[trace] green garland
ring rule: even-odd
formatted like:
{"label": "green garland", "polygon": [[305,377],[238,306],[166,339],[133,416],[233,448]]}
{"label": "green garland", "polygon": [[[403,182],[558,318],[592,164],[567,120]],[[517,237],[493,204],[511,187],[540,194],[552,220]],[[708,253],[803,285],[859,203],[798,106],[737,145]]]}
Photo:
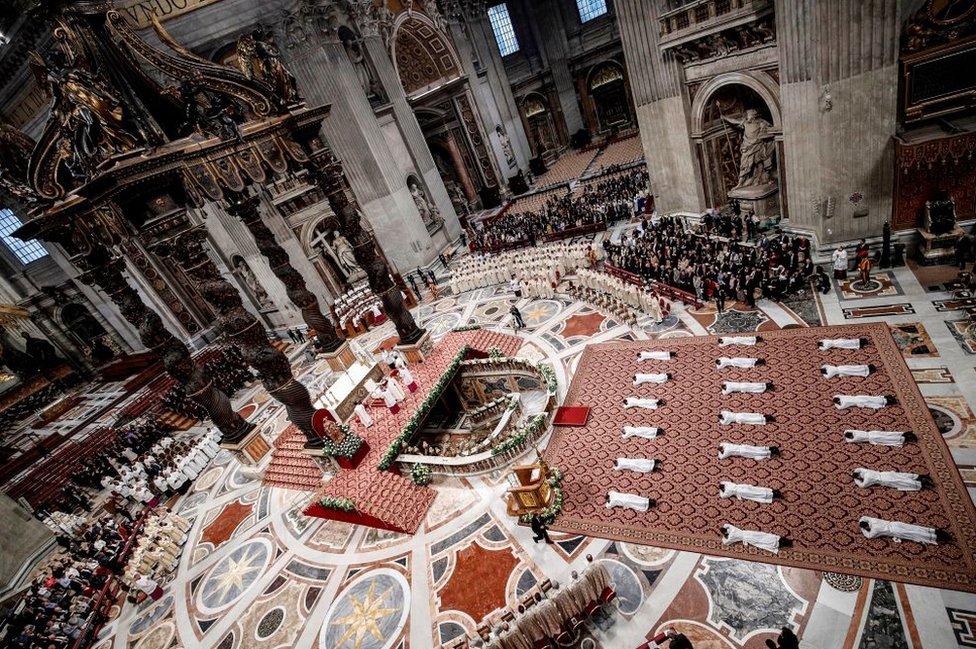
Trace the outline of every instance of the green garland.
{"label": "green garland", "polygon": [[351,498],[344,497],[340,497],[322,496],[318,501],[319,505],[325,508],[346,512],[350,512],[355,511],[355,505]]}
{"label": "green garland", "polygon": [[547,391],[551,394],[556,394],[558,389],[558,384],[555,372],[549,365],[543,362],[539,362],[536,367],[542,375],[547,387]]}
{"label": "green garland", "polygon": [[464,345],[457,353],[451,363],[432,388],[429,393],[421,403],[408,423],[389,447],[377,467],[379,471],[385,471],[389,469],[402,451],[404,446],[418,429],[431,410],[450,383],[470,349],[469,345]]}
{"label": "green garland", "polygon": [[505,357],[503,353],[497,346],[493,346],[488,349],[488,358],[494,360],[499,360]]}
{"label": "green garland", "polygon": [[353,433],[348,425],[343,424],[338,427],[344,434],[342,441],[337,444],[328,439],[324,439],[325,444],[322,450],[323,457],[340,457],[350,459],[354,457],[362,445],[364,440]]}
{"label": "green garland", "polygon": [[[550,467],[550,476],[547,481],[554,495],[552,504],[538,513],[546,524],[552,523],[562,510],[564,501],[564,495],[561,486],[563,476],[560,470],[555,467]],[[519,522],[529,524],[532,515],[524,515],[519,518]]]}
{"label": "green garland", "polygon": [[453,328],[452,331],[457,332],[462,332],[483,329],[482,325],[478,324],[472,324],[470,325],[459,326]]}
{"label": "green garland", "polygon": [[425,486],[431,483],[432,473],[430,467],[424,464],[417,463],[412,466],[410,473],[410,478],[413,483],[419,486]]}
{"label": "green garland", "polygon": [[497,445],[493,447],[491,451],[492,455],[498,455],[519,447],[525,443],[526,439],[542,430],[547,421],[547,413],[539,413],[530,418],[527,422],[520,427],[509,437]]}

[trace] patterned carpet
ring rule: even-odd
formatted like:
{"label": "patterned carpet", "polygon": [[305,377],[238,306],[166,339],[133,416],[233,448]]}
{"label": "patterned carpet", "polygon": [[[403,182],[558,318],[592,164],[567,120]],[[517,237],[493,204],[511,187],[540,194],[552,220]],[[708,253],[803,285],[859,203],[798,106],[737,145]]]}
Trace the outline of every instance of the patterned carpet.
{"label": "patterned carpet", "polygon": [[[947,449],[885,324],[763,331],[764,341],[755,347],[718,348],[714,336],[589,345],[582,359],[564,404],[592,406],[591,418],[584,428],[557,428],[544,457],[564,471],[565,507],[552,529],[704,553],[976,592],[976,512]],[[934,546],[863,538],[856,524],[861,514],[948,529],[954,539],[949,544]],[[883,488],[857,489],[849,474],[857,466],[931,474],[937,488],[912,493]],[[738,545],[722,546],[718,528],[724,523],[786,535],[796,544],[775,555]],[[920,442],[900,448],[845,444],[842,433],[846,428],[915,431]],[[781,489],[784,497],[769,504],[719,499],[718,488],[721,479]],[[833,394],[896,394],[899,404],[876,412],[863,409],[836,410],[830,401]],[[780,446],[782,456],[764,461],[736,458],[718,460],[719,442]],[[653,496],[659,504],[647,513],[603,507],[607,489]],[[717,416],[720,409],[773,414],[777,421],[765,426],[721,426]],[[823,364],[872,363],[879,369],[869,377],[824,379],[818,369]],[[647,475],[612,470],[616,457],[646,457],[660,460],[659,471]],[[721,395],[722,381],[773,381],[776,390],[765,394]],[[864,337],[872,342],[866,349],[819,352],[815,341],[827,337]],[[718,356],[755,356],[765,358],[768,364],[751,370],[717,370],[713,363]],[[654,440],[620,438],[624,424],[661,426],[665,433]],[[641,372],[668,371],[674,376],[664,385],[632,387],[632,377],[639,367]],[[627,396],[664,398],[667,404],[658,410],[623,410],[621,402]],[[671,349],[676,355],[670,363],[635,362],[638,349]]]}

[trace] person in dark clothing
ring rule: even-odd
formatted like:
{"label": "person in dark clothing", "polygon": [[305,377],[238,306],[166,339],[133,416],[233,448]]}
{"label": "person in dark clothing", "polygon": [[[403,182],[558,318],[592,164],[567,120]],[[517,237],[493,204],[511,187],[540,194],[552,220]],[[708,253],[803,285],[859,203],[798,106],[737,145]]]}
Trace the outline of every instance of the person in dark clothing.
{"label": "person in dark clothing", "polygon": [[460,234],[460,243],[463,247],[467,245],[467,237],[466,233],[463,229]]}
{"label": "person in dark clothing", "polygon": [[692,644],[684,634],[675,632],[672,629],[665,632],[666,637],[670,639],[669,649],[694,649]]}
{"label": "person in dark clothing", "polygon": [[512,304],[509,311],[513,318],[518,329],[519,328],[525,328],[526,326],[521,313],[515,304]]}
{"label": "person in dark clothing", "polygon": [[447,269],[448,268],[448,264],[447,259],[443,253],[442,253],[438,256],[443,268]]}
{"label": "person in dark clothing", "polygon": [[770,649],[799,649],[799,639],[789,627],[782,627],[781,633],[778,637],[776,642],[770,639],[765,640],[766,646]]}
{"label": "person in dark clothing", "polygon": [[964,235],[956,242],[955,251],[955,258],[956,264],[960,270],[963,270],[972,250],[972,241],[968,235]]}
{"label": "person in dark clothing", "polygon": [[537,544],[540,540],[544,540],[548,544],[553,544],[553,541],[549,538],[548,529],[542,518],[536,513],[531,516],[530,521],[530,526],[534,534],[533,541]]}
{"label": "person in dark clothing", "polygon": [[715,295],[715,302],[719,315],[723,314],[726,299],[724,289],[723,287],[719,287]]}

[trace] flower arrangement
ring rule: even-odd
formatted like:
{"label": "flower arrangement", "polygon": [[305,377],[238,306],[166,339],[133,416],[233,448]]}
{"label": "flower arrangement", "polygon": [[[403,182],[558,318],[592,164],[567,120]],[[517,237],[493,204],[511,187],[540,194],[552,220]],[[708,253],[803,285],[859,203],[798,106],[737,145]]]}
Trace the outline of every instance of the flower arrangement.
{"label": "flower arrangement", "polygon": [[413,465],[410,472],[410,479],[415,485],[424,486],[430,484],[432,475],[431,470],[427,465],[418,463]]}
{"label": "flower arrangement", "polygon": [[[556,517],[561,513],[564,502],[564,496],[561,484],[563,476],[560,470],[556,467],[550,467],[550,477],[546,480],[554,495],[552,504],[538,513],[546,524],[553,522]],[[520,522],[529,524],[531,515],[524,515],[520,517]]]}
{"label": "flower arrangement", "polygon": [[348,425],[342,424],[339,429],[345,434],[342,441],[336,444],[326,438],[322,451],[322,455],[326,457],[340,457],[350,459],[354,457],[362,445],[364,440],[353,433]]}
{"label": "flower arrangement", "polygon": [[558,388],[558,384],[555,372],[549,365],[543,362],[539,362],[536,366],[546,384],[548,393],[551,394],[556,394]]}
{"label": "flower arrangement", "polygon": [[470,325],[466,325],[455,327],[451,330],[455,332],[460,332],[476,330],[482,329],[482,325],[476,324],[472,324]]}
{"label": "flower arrangement", "polygon": [[503,352],[496,346],[493,346],[488,349],[488,358],[494,360],[498,360],[504,358]]}
{"label": "flower arrangement", "polygon": [[355,511],[355,505],[351,498],[343,497],[339,497],[323,496],[318,500],[318,504],[324,508],[347,512]]}
{"label": "flower arrangement", "polygon": [[391,444],[378,465],[378,470],[385,471],[391,467],[404,446],[418,429],[453,378],[471,347],[465,344],[457,353],[448,367],[421,403],[408,423]]}
{"label": "flower arrangement", "polygon": [[518,406],[520,399],[517,394],[513,394],[509,399],[506,409],[509,410],[515,410]]}
{"label": "flower arrangement", "polygon": [[530,418],[527,422],[517,429],[511,436],[492,448],[492,455],[498,455],[519,447],[524,444],[527,439],[542,430],[546,424],[548,416],[544,413],[539,413]]}

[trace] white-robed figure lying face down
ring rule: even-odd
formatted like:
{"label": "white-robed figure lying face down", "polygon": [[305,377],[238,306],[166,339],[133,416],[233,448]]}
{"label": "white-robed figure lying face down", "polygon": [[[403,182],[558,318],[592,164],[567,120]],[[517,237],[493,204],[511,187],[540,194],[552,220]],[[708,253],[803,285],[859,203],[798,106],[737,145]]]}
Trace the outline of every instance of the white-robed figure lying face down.
{"label": "white-robed figure lying face down", "polygon": [[660,399],[629,397],[624,399],[623,406],[626,409],[634,408],[651,409],[656,409],[665,403]]}
{"label": "white-robed figure lying face down", "polygon": [[738,424],[755,425],[763,425],[774,419],[772,417],[759,413],[750,413],[734,412],[722,410],[719,415],[719,422],[724,425]]}
{"label": "white-robed figure lying face down", "polygon": [[614,491],[608,491],[605,502],[605,508],[610,509],[618,507],[633,509],[637,511],[646,512],[651,507],[655,506],[656,500],[634,494],[623,493]]}
{"label": "white-robed figure lying face down", "polygon": [[832,400],[837,409],[846,409],[852,407],[858,407],[872,409],[880,409],[897,403],[897,399],[893,396],[889,395],[834,395]]}
{"label": "white-robed figure lying face down", "polygon": [[726,459],[732,457],[742,457],[763,460],[771,457],[780,455],[780,449],[776,446],[757,446],[737,444],[723,442],[719,444],[719,459]]}
{"label": "white-robed figure lying face down", "polygon": [[722,391],[724,395],[729,395],[733,393],[764,393],[773,389],[773,384],[770,382],[724,382]]}
{"label": "white-robed figure lying face down", "polygon": [[642,351],[638,353],[638,361],[669,361],[674,357],[671,351]]}
{"label": "white-robed figure lying face down", "polygon": [[844,435],[846,443],[868,443],[872,445],[891,446],[898,447],[902,446],[906,443],[912,443],[917,441],[917,437],[914,433],[897,431],[876,431],[878,430],[867,431],[850,429],[845,431]]}
{"label": "white-robed figure lying face down", "polygon": [[654,471],[656,462],[652,459],[617,457],[614,469],[617,471],[630,471],[644,473],[649,473]]}
{"label": "white-robed figure lying face down", "polygon": [[838,377],[867,377],[876,369],[874,365],[869,364],[853,365],[832,365],[826,364],[821,366],[821,372],[824,377],[828,379]]}
{"label": "white-robed figure lying face down", "polygon": [[729,545],[738,543],[759,548],[778,555],[779,548],[791,546],[792,542],[788,539],[775,534],[760,531],[744,530],[729,524],[724,524],[720,529],[723,538],[722,545]]}
{"label": "white-robed figure lying face down", "polygon": [[834,349],[859,349],[868,345],[867,339],[861,338],[856,339],[836,338],[834,339],[823,339],[818,342],[818,348],[822,351]]}
{"label": "white-robed figure lying face down", "polygon": [[754,346],[763,340],[760,336],[735,336],[733,337],[719,337],[718,342],[719,346],[723,347],[736,345],[741,346]]}
{"label": "white-robed figure lying face down", "polygon": [[932,484],[931,478],[926,474],[889,471],[877,471],[860,467],[851,472],[856,485],[861,488],[876,486],[890,487],[902,491],[916,491]]}
{"label": "white-robed figure lying face down", "polygon": [[760,358],[746,357],[721,357],[715,361],[717,369],[735,368],[738,369],[751,369],[757,366],[765,364],[765,360]]}
{"label": "white-robed figure lying face down", "polygon": [[663,432],[659,427],[637,426],[624,426],[622,432],[622,437],[625,439],[632,437],[641,437],[647,439],[654,439]]}
{"label": "white-robed figure lying face down", "polygon": [[633,386],[639,386],[647,383],[662,384],[668,381],[671,377],[670,373],[638,373],[634,375],[633,382]]}
{"label": "white-robed figure lying face down", "polygon": [[720,484],[719,494],[721,498],[737,498],[741,500],[749,500],[762,503],[771,503],[775,497],[781,496],[778,490],[765,487],[761,487],[745,484],[722,481]]}
{"label": "white-robed figure lying face down", "polygon": [[868,538],[890,537],[896,542],[901,542],[905,540],[929,544],[947,543],[950,539],[949,534],[944,530],[896,521],[890,521],[866,516],[862,516],[859,520],[859,526],[863,535]]}

